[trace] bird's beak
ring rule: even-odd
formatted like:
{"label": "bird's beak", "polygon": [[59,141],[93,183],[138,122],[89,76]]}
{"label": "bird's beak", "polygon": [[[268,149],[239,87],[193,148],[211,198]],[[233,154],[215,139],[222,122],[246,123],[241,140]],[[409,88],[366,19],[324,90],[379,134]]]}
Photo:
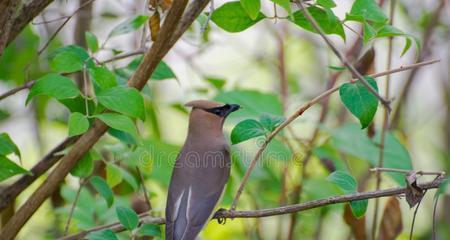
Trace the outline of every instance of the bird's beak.
{"label": "bird's beak", "polygon": [[240,109],[241,108],[240,105],[236,104],[230,104],[229,103],[230,107],[227,112],[227,115],[231,113]]}

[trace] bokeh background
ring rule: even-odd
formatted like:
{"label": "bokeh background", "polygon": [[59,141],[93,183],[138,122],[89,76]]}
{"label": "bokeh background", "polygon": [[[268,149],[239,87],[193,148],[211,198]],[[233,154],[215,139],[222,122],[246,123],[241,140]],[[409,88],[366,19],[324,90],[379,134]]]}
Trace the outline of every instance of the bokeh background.
{"label": "bokeh background", "polygon": [[[328,66],[341,66],[338,60],[318,35],[303,30],[284,19],[265,19],[244,32],[230,33],[221,30],[211,21],[207,32],[201,32],[206,14],[194,24],[164,59],[177,78],[149,82],[143,93],[146,103],[146,122],[138,122],[138,127],[148,158],[143,171],[152,206],[152,216],[163,216],[168,182],[171,170],[168,162],[173,161],[186,136],[189,110],[182,105],[193,99],[212,99],[244,105],[244,110],[230,116],[225,125],[226,137],[240,120],[254,118],[265,112],[277,115],[288,115],[325,90],[331,76],[337,72]],[[404,56],[400,56],[404,43],[404,38],[393,38],[392,68],[424,60],[441,59],[438,63],[412,71],[397,73],[391,76],[391,96],[394,100],[394,111],[406,83],[410,82],[400,109],[398,125],[392,132],[409,153],[414,169],[434,171],[443,170],[450,172],[450,2],[446,0],[397,0],[394,22],[396,27],[418,38],[423,43],[422,50],[411,48]],[[262,162],[253,173],[238,207],[242,210],[276,207],[292,201],[300,180],[303,158],[312,150],[302,191],[301,202],[341,193],[326,180],[332,167],[346,166],[358,180],[361,191],[374,189],[376,177],[368,172],[369,163],[358,157],[347,154],[331,143],[333,133],[358,122],[347,112],[336,93],[331,96],[326,118],[320,122],[321,104],[314,106],[291,125],[289,133],[285,133],[270,146]],[[48,53],[59,47],[70,44],[84,45],[84,32],[93,32],[102,44],[114,26],[135,15],[150,15],[146,1],[114,0],[97,0],[74,16],[38,58],[36,53],[64,20],[50,21],[63,16],[70,16],[85,0],[62,1],[56,0],[32,22],[8,48],[0,59],[0,94],[49,72]],[[8,133],[21,150],[24,168],[29,169],[47,152],[67,137],[67,123],[69,111],[55,100],[42,97],[25,106],[28,90],[24,90],[0,101],[0,132]],[[79,185],[78,177],[68,176],[58,192],[42,206],[21,231],[18,239],[53,239],[61,235],[73,200]],[[291,225],[291,215],[257,219],[231,219],[223,226],[212,220],[202,234],[203,239],[286,239]],[[353,235],[343,219],[343,204],[298,213],[293,230],[294,239],[348,239]],[[82,190],[70,229],[70,233],[117,221],[114,208],[108,209],[104,200],[88,187]],[[105,163],[112,163],[128,172],[138,182],[135,170],[126,163],[137,154],[128,143],[106,134],[95,147],[102,160],[95,161],[99,176],[105,176]],[[228,209],[246,168],[262,140],[255,139],[233,146],[234,157],[232,175],[221,206]],[[135,32],[109,39],[95,56],[99,60],[109,59],[119,52],[132,52],[149,47],[148,30],[142,28]],[[431,239],[434,190],[429,190],[418,212],[413,239]],[[374,61],[368,73],[386,71],[387,39],[378,39],[358,48],[348,57],[354,61],[373,47],[375,54]],[[113,188],[116,206],[136,206],[142,202],[142,193],[133,187],[133,180],[124,180]],[[450,239],[450,196],[444,196],[439,202],[436,215],[439,239]],[[350,22],[345,30],[347,39],[330,36],[342,52],[348,52],[358,41],[361,25]],[[398,239],[407,239],[414,211],[401,199],[403,231]],[[354,1],[350,0],[336,1],[335,14],[343,19]],[[20,206],[46,177],[42,176],[16,200],[15,207]],[[138,55],[105,64],[112,70],[125,67]],[[366,217],[367,231],[371,230],[374,201],[370,201]],[[380,105],[373,127],[374,132],[380,132],[383,109]],[[262,10],[268,16],[274,16],[272,2],[262,0]],[[383,173],[383,188],[399,185]],[[341,83],[352,77],[348,72],[343,72],[336,82]],[[384,88],[385,76],[378,80],[380,90]],[[387,15],[389,1],[381,1]],[[318,134],[312,146],[310,140],[316,129]],[[278,15],[286,16],[284,10],[277,8]],[[224,1],[215,0],[214,4],[218,8]],[[13,178],[0,184],[8,185],[17,178]],[[352,136],[348,136],[348,144],[352,144]],[[380,213],[385,205],[382,198]]]}

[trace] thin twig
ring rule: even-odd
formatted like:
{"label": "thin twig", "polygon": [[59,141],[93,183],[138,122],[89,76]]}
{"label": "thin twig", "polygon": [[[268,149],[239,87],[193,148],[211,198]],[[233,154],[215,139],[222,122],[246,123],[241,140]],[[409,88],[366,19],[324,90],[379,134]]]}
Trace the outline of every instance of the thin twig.
{"label": "thin twig", "polygon": [[212,15],[215,9],[214,6],[214,0],[210,0],[210,11],[205,22],[201,27],[200,33],[203,34],[205,33],[210,21]]}
{"label": "thin twig", "polygon": [[[242,180],[238,190],[235,196],[230,210],[235,210],[240,197],[251,173],[257,162],[265,149],[271,140],[282,130],[292,122],[304,113],[309,108],[322,100],[338,90],[340,89],[340,85],[332,88],[322,93],[300,107],[272,132],[268,136],[259,149],[250,164]],[[418,63],[383,72],[375,74],[369,75],[370,77],[375,78],[398,72],[403,71],[417,67],[435,63],[441,60],[433,60],[426,62]],[[353,79],[354,81],[358,79]]]}
{"label": "thin twig", "polygon": [[40,56],[43,51],[48,47],[50,43],[56,36],[64,27],[72,17],[76,14],[82,9],[95,0],[89,0],[84,3],[70,15],[66,18],[63,22],[56,30],[51,36],[40,50],[39,50],[37,55]]}
{"label": "thin twig", "polygon": [[[421,204],[422,200],[421,198],[414,212],[412,223],[409,236],[409,240],[412,240],[414,225],[415,225],[416,215]],[[426,190],[425,191],[426,193]]]}
{"label": "thin twig", "polygon": [[436,238],[436,211],[439,198],[440,195],[438,193],[435,198],[434,204],[433,207],[433,215],[432,232],[432,240],[435,240]]}
{"label": "thin twig", "polygon": [[150,201],[148,197],[148,193],[147,189],[145,185],[145,181],[143,175],[140,170],[139,167],[136,167],[136,170],[140,179],[141,185],[143,192],[146,203],[149,210],[153,209]]}
{"label": "thin twig", "polygon": [[[382,168],[384,164],[384,155],[385,145],[386,133],[388,129],[389,121],[389,112],[387,108],[385,108],[383,114],[383,120],[381,128],[381,136],[379,147],[378,168]],[[375,239],[378,221],[379,199],[375,199],[374,212],[372,223],[372,229],[371,233],[372,239]],[[388,40],[387,66],[386,68],[390,70],[392,63],[393,37],[389,37]],[[389,24],[393,25],[396,0],[390,0],[390,11]],[[389,73],[386,77],[385,91],[384,96],[386,99],[390,99],[390,81],[391,76]],[[376,190],[379,190],[381,185],[381,174],[377,170],[376,175]]]}
{"label": "thin twig", "polygon": [[[411,170],[398,169],[392,168],[381,168],[377,167],[375,168],[371,168],[370,171],[375,172],[391,172],[402,173],[407,174],[411,172]],[[445,172],[443,171],[421,171],[421,170],[416,172],[417,175],[445,175]]]}
{"label": "thin twig", "polygon": [[331,40],[327,37],[325,33],[321,28],[316,21],[306,9],[300,0],[296,0],[296,4],[300,9],[305,17],[324,40],[331,49],[340,60],[349,70],[373,95],[377,97],[382,104],[390,111],[390,101],[385,99],[369,84],[359,72],[355,69],[353,65],[351,65],[344,55],[340,52]]}
{"label": "thin twig", "polygon": [[100,66],[101,65],[115,61],[119,60],[133,56],[140,55],[144,54],[147,50],[146,48],[142,48],[133,51],[121,54],[119,54],[109,59],[103,60],[104,61],[99,61]]}
{"label": "thin twig", "polygon": [[84,184],[84,182],[81,178],[79,181],[79,187],[76,193],[76,195],[71,207],[67,221],[65,226],[64,235],[62,236],[66,236],[68,232],[75,208],[79,198],[82,188]]}
{"label": "thin twig", "polygon": [[[368,192],[364,192],[338,196],[334,196],[322,199],[315,200],[303,203],[290,205],[276,208],[245,211],[218,211],[214,214],[213,219],[234,218],[258,218],[282,215],[287,214],[304,211],[329,205],[354,201],[384,197],[402,195],[409,189],[405,187],[403,188],[392,188],[383,190]],[[118,232],[126,229],[118,222],[116,223],[100,226],[60,239],[61,240],[71,240],[80,239],[92,232],[108,229]],[[164,224],[165,220],[162,218],[149,217],[149,213],[140,214],[140,223],[157,224]],[[428,189],[438,188],[445,178],[438,178],[431,181],[419,185],[420,188],[425,190]]]}

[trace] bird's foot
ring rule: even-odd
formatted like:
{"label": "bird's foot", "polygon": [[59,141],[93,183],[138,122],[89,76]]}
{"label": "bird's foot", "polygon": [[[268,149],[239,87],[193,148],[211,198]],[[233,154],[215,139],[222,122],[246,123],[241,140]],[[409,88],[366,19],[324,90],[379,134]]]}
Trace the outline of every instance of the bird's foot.
{"label": "bird's foot", "polygon": [[215,214],[214,213],[216,220],[217,218],[218,223],[224,225],[226,224],[226,217],[223,216],[223,213],[227,211],[226,209],[222,208],[221,208],[217,210]]}

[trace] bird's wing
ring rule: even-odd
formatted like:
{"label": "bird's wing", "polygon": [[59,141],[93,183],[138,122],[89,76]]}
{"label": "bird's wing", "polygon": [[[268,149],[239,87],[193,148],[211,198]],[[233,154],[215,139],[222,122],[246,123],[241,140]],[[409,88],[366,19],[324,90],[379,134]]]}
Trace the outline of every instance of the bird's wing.
{"label": "bird's wing", "polygon": [[[170,185],[166,211],[166,240],[193,240],[203,228],[205,224],[210,218],[222,194],[229,175],[229,166],[223,166],[227,169],[191,168],[191,169],[175,167]],[[192,174],[197,175],[197,179],[202,181],[194,181],[187,179]],[[229,155],[228,151],[224,151],[224,157],[229,160]],[[188,174],[184,171],[191,171]]]}

